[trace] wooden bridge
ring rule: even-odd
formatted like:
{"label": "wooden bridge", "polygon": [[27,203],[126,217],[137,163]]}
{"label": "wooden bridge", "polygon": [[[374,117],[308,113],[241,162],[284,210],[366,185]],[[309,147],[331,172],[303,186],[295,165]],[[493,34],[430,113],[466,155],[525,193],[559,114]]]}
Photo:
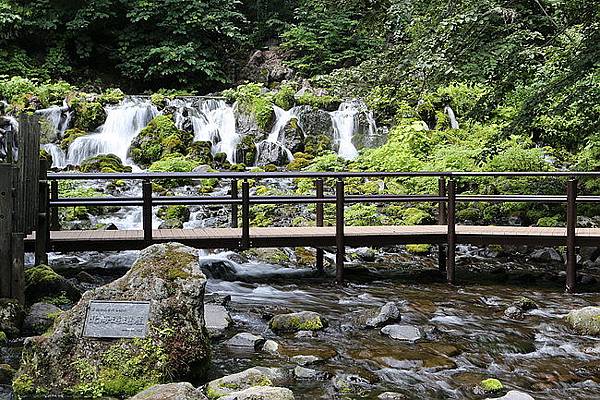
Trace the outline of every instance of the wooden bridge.
{"label": "wooden bridge", "polygon": [[[576,246],[598,246],[600,242],[600,228],[576,228],[576,206],[580,203],[600,203],[600,196],[577,196],[578,178],[599,178],[600,174],[593,173],[547,172],[526,173],[440,172],[416,172],[412,173],[390,172],[371,173],[361,172],[348,173],[278,172],[270,173],[226,172],[220,173],[145,173],[111,174],[53,173],[43,178],[42,185],[49,185],[50,195],[40,209],[45,212],[36,231],[46,233],[40,236],[34,232],[25,239],[25,247],[29,250],[36,249],[38,259],[43,260],[47,251],[74,251],[140,249],[154,243],[177,241],[197,248],[244,249],[260,247],[315,247],[317,251],[316,268],[323,269],[323,248],[336,247],[336,279],[343,281],[345,247],[382,246],[398,244],[438,244],[440,249],[439,258],[440,270],[444,271],[450,284],[455,282],[455,253],[457,244],[485,245],[490,244],[548,246],[567,246],[566,290],[573,293],[576,288]],[[566,226],[565,228],[456,225],[456,203],[484,202],[489,203],[520,202],[556,204],[566,205]],[[383,204],[400,203],[433,203],[439,206],[438,225],[394,226],[345,226],[345,206],[357,203]],[[142,207],[142,230],[112,230],[59,231],[58,208],[78,206]],[[457,180],[475,177],[538,178],[565,178],[566,182],[565,195],[470,195],[457,193]],[[231,225],[226,228],[177,229],[152,229],[153,207],[166,205],[197,205],[230,207],[231,211]],[[373,179],[396,178],[426,178],[438,180],[438,193],[427,195],[348,195],[344,183],[351,178]],[[316,204],[315,227],[250,227],[250,206],[258,204]],[[142,197],[59,198],[58,193],[58,180],[93,180],[108,181],[116,179],[141,181]],[[227,196],[163,196],[152,194],[152,182],[173,179],[193,181],[214,178],[229,181],[232,186]],[[267,179],[285,179],[300,178],[314,180],[314,195],[267,196],[251,195],[251,182]],[[335,204],[335,226],[324,226],[324,204]],[[332,184],[326,191],[325,182]]]}

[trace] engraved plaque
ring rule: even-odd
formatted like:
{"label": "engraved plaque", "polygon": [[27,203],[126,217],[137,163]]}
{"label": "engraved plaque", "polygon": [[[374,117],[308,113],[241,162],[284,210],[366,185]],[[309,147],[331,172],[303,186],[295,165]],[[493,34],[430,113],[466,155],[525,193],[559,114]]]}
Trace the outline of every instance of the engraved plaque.
{"label": "engraved plaque", "polygon": [[150,306],[150,302],[109,301],[101,301],[91,300],[88,306],[84,328],[83,336],[97,338],[133,338],[146,337]]}

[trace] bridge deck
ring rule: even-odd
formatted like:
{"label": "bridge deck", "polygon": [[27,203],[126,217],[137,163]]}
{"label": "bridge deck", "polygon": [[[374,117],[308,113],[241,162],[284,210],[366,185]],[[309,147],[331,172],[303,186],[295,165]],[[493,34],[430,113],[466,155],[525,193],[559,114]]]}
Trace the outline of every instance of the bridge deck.
{"label": "bridge deck", "polygon": [[[493,244],[519,244],[549,246],[566,245],[566,228],[490,226],[474,226],[460,225],[456,227],[457,243],[478,245]],[[350,247],[379,246],[398,244],[438,244],[447,242],[447,227],[443,225],[421,225],[417,226],[345,226],[345,244]],[[85,231],[51,231],[50,236],[51,251],[113,250],[140,249],[149,245],[143,239],[143,230],[89,230]],[[267,228],[250,228],[251,247],[295,247],[299,246],[318,247],[335,246],[335,227],[271,227]],[[180,229],[154,230],[152,243],[175,241],[199,248],[239,248],[242,230],[234,228],[202,228],[200,229]],[[600,244],[600,228],[578,228],[576,232],[578,245],[589,246]],[[26,249],[32,250],[34,246],[35,232],[25,240]]]}

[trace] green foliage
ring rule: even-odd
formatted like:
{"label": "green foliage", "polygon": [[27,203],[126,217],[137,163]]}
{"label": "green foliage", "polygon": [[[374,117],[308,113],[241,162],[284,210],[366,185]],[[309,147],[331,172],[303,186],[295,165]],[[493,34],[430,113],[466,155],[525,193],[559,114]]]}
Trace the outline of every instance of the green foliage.
{"label": "green foliage", "polygon": [[274,112],[272,107],[273,93],[266,90],[262,84],[258,83],[248,83],[250,84],[241,85],[234,89],[225,90],[222,94],[230,101],[237,101],[240,109],[253,115],[260,129],[264,130],[268,130],[272,124],[274,116]]}
{"label": "green foliage", "polygon": [[112,173],[121,172],[131,172],[132,168],[129,166],[124,166],[120,158],[113,154],[107,154],[105,155],[100,155],[86,159],[80,165],[80,170],[87,173],[92,172]]}
{"label": "green foliage", "polygon": [[[148,170],[152,172],[190,172],[200,164],[197,161],[191,160],[180,154],[174,153],[166,156],[158,161],[151,164]],[[185,179],[164,179],[156,182],[166,188],[170,188],[188,184],[192,181]]]}
{"label": "green foliage", "polygon": [[101,125],[103,124],[106,118],[106,113],[103,106],[100,102],[96,102],[78,101],[73,107],[75,112],[74,121],[74,128],[87,132],[93,131]]}
{"label": "green foliage", "polygon": [[109,88],[104,91],[101,95],[97,97],[97,101],[103,105],[110,104],[118,104],[124,99],[125,95],[121,89],[115,88]]}

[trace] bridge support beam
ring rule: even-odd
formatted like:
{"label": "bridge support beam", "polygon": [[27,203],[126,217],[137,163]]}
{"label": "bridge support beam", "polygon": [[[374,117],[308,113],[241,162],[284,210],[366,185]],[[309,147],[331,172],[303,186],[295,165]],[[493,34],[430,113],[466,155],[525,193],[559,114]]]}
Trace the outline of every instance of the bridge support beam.
{"label": "bridge support beam", "polygon": [[576,235],[577,215],[576,208],[577,186],[577,179],[570,179],[567,184],[567,249],[566,272],[566,293],[574,293],[576,290],[577,276],[576,267],[577,269],[576,250]]}
{"label": "bridge support beam", "polygon": [[13,247],[12,243],[13,221],[13,207],[14,203],[13,188],[13,176],[15,170],[12,164],[0,164],[0,298],[11,298],[12,290],[12,280],[13,260],[12,253]]}
{"label": "bridge support beam", "polygon": [[450,180],[447,187],[448,193],[447,232],[447,251],[446,274],[448,283],[453,284],[455,283],[456,234],[455,230],[456,226],[456,183],[454,180]]}
{"label": "bridge support beam", "polygon": [[142,183],[142,193],[143,201],[142,220],[144,239],[147,245],[151,244],[153,236],[152,227],[153,212],[152,207],[152,185],[150,180],[144,180]]}
{"label": "bridge support beam", "polygon": [[[446,252],[447,250],[445,244],[439,244],[438,251],[438,263],[439,269],[441,273],[446,273]],[[439,202],[438,223],[440,225],[445,225],[447,222],[447,216],[446,201]],[[439,186],[439,197],[446,197],[447,193],[446,186],[446,177],[440,177],[438,182]]]}
{"label": "bridge support beam", "polygon": [[[238,228],[238,205],[236,204],[232,204],[231,209],[232,214],[231,227],[234,228]],[[236,179],[232,179],[231,186],[231,198],[234,200],[238,199],[238,180]]]}
{"label": "bridge support beam", "polygon": [[336,183],[336,280],[338,284],[342,283],[344,278],[344,268],[345,250],[344,227],[345,222],[344,215],[344,205],[345,201],[344,196],[344,182],[342,179],[338,179]]}
{"label": "bridge support beam", "polygon": [[49,189],[47,180],[47,162],[44,160],[40,160],[40,176],[38,194],[38,210],[36,232],[35,265],[48,264],[49,234],[49,218],[48,214],[49,206]]}
{"label": "bridge support beam", "polygon": [[242,234],[241,238],[240,247],[243,251],[244,250],[250,249],[251,245],[250,236],[250,199],[249,184],[248,180],[244,179],[242,183]]}
{"label": "bridge support beam", "polygon": [[[319,273],[324,273],[324,252],[323,248],[318,247],[316,250],[316,268]],[[323,203],[318,202],[320,203],[316,203],[316,227],[324,227],[324,207]],[[319,178],[315,180],[316,199],[324,199],[324,192],[323,179]]]}

